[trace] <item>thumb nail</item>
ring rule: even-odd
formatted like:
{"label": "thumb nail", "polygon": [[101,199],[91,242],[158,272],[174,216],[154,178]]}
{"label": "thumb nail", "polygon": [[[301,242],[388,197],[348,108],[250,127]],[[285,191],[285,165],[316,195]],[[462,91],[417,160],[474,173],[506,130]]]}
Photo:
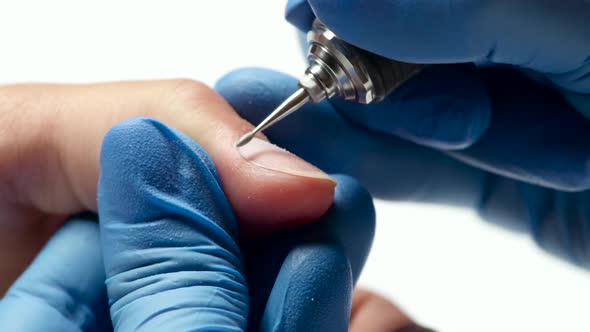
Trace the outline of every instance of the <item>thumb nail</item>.
{"label": "thumb nail", "polygon": [[254,138],[247,144],[238,148],[240,155],[249,162],[263,168],[288,174],[296,176],[323,179],[336,183],[336,181],[318,168],[289,152],[267,141],[258,138]]}

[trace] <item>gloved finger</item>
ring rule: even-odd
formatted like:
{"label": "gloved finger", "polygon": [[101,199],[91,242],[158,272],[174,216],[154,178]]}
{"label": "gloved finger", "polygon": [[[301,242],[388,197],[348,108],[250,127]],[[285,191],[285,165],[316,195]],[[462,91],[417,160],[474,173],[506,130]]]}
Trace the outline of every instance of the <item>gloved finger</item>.
{"label": "gloved finger", "polygon": [[379,103],[364,105],[348,101],[336,100],[330,101],[340,113],[362,126],[374,131],[397,136],[420,145],[447,150],[457,150],[464,149],[474,144],[485,132],[489,126],[491,115],[491,104],[486,87],[475,65],[464,65],[447,65],[428,67],[404,83]]}
{"label": "gloved finger", "polygon": [[375,214],[371,197],[355,180],[347,176],[337,176],[333,176],[338,181],[334,203],[326,215],[314,224],[283,234],[274,234],[268,241],[246,243],[245,248],[248,281],[251,291],[251,313],[249,327],[254,331],[346,331],[349,322],[352,287],[358,278],[366,260],[374,236]]}
{"label": "gloved finger", "polygon": [[284,261],[267,303],[260,325],[260,331],[347,331],[348,324],[350,317],[350,310],[353,282],[349,263],[341,249],[336,246],[318,243],[314,244],[301,245],[291,251]]}
{"label": "gloved finger", "polygon": [[[357,281],[368,254],[373,238],[375,223],[375,215],[372,201],[368,193],[355,181],[349,177],[337,176],[338,183],[334,204],[326,216],[316,225],[310,226],[307,230],[303,230],[298,244],[292,249],[282,265],[266,307],[263,318],[262,325],[266,330],[347,331],[350,317],[352,289]],[[275,315],[276,311],[282,311],[282,315]]]}
{"label": "gloved finger", "polygon": [[223,192],[216,170],[205,151],[185,136],[154,120],[144,119],[132,119],[115,126],[107,133],[102,147],[98,199],[102,245],[107,278],[107,287],[113,324],[117,331],[130,331],[140,329],[145,331],[213,329],[217,331],[241,331],[245,330],[248,313],[248,292],[242,270],[241,254],[237,244],[237,222]]}
{"label": "gloved finger", "polygon": [[[588,76],[590,69],[590,36],[587,32],[590,4],[585,0],[562,1],[541,0],[511,1],[444,1],[418,0],[414,1],[308,0],[314,14],[341,38],[359,47],[390,58],[415,63],[435,63],[490,62],[514,65],[545,73],[552,73],[548,77],[565,88],[582,93],[590,93],[590,80]],[[309,26],[311,9],[303,9],[306,0],[291,0],[289,4],[287,18],[300,27]]]}
{"label": "gloved finger", "polygon": [[20,276],[0,302],[0,331],[108,331],[112,329],[108,313],[108,305],[106,293],[104,268],[100,248],[98,226],[94,217],[80,216],[71,220],[58,230],[24,273]]}

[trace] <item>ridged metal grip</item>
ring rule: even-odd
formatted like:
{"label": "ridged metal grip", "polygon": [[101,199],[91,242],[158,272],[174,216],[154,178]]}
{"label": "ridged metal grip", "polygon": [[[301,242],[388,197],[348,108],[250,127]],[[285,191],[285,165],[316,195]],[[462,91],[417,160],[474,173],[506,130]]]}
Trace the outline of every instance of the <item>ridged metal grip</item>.
{"label": "ridged metal grip", "polygon": [[426,65],[405,63],[383,57],[366,51],[349,44],[340,39],[322,23],[316,20],[312,29],[308,34],[308,60],[310,64],[305,74],[300,80],[299,85],[309,94],[310,99],[316,102],[326,98],[336,98],[353,101],[363,104],[367,104],[380,101],[388,95],[397,87],[421,70]]}

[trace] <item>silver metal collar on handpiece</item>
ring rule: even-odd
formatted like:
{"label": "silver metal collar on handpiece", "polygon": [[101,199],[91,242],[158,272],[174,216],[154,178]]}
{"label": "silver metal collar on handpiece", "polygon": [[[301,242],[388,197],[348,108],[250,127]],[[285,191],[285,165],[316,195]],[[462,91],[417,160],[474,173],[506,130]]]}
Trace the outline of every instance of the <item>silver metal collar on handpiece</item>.
{"label": "silver metal collar on handpiece", "polygon": [[309,101],[316,103],[328,98],[335,98],[352,101],[363,104],[368,104],[380,101],[399,85],[419,71],[424,66],[395,61],[373,54],[349,44],[340,39],[321,22],[315,20],[311,30],[308,34],[307,39],[309,45],[308,54],[309,65],[303,76],[299,81],[299,89],[280,105],[266,118],[250,132],[240,138],[236,145],[240,147],[248,143],[254,136],[300,108]]}

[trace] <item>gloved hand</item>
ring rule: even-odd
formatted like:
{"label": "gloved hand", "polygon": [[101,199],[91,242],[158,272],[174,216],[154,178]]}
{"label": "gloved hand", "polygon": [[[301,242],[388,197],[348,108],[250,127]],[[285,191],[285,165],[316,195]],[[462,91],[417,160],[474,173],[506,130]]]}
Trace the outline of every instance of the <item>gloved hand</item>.
{"label": "gloved hand", "polygon": [[[239,220],[244,234],[248,231],[253,234],[315,220],[325,213],[332,203],[335,184],[326,174],[297,157],[261,140],[249,148],[255,154],[249,159],[244,158],[235,147],[235,141],[252,126],[239,117],[223,99],[211,89],[200,83],[187,80],[166,80],[162,81],[122,82],[104,84],[74,85],[42,84],[0,85],[0,196],[0,295],[4,293],[30,262],[50,237],[70,216],[85,211],[97,212],[96,196],[99,171],[99,157],[101,144],[107,130],[123,120],[140,116],[149,116],[187,134],[208,152],[215,164],[226,194]],[[269,204],[278,208],[268,210]]]}
{"label": "gloved hand", "polygon": [[239,244],[237,223],[212,162],[203,149],[187,137],[155,120],[133,119],[116,126],[107,133],[102,148],[98,201],[100,220],[100,240],[97,225],[87,216],[77,218],[62,227],[28,269],[11,288],[0,304],[0,331],[103,331],[110,328],[104,281],[106,267],[106,286],[113,325],[116,331],[183,331],[202,329],[220,331],[283,331],[347,331],[349,320],[352,288],[363,266],[373,237],[374,211],[370,196],[351,177],[339,176],[333,205],[318,223],[285,234]]}
{"label": "gloved hand", "polygon": [[[381,103],[367,106],[339,101],[310,105],[264,132],[274,141],[328,171],[350,174],[358,178],[373,193],[383,198],[456,204],[477,209],[484,217],[514,228],[530,232],[542,246],[585,267],[590,267],[590,137],[590,109],[583,103],[590,93],[590,37],[588,33],[590,5],[587,1],[494,1],[440,2],[424,0],[414,1],[355,1],[312,0],[307,1],[288,1],[287,18],[303,31],[308,29],[315,15],[341,38],[355,45],[381,55],[409,62],[447,64],[427,68]],[[296,88],[296,79],[264,69],[247,69],[232,73],[220,80],[216,88],[243,117],[256,124]]]}

